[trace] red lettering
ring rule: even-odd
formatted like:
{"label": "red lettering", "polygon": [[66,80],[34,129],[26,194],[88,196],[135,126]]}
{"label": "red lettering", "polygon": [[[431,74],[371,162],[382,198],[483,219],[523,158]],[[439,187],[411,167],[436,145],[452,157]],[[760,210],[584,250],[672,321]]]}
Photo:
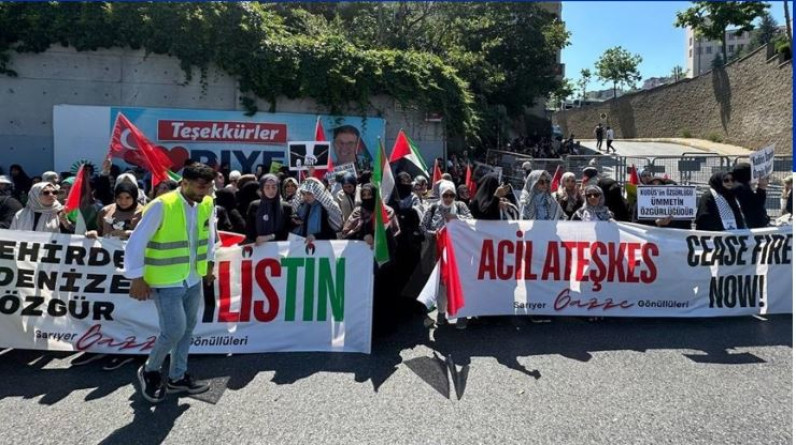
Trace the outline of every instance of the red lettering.
{"label": "red lettering", "polygon": [[631,303],[626,300],[616,303],[615,304],[612,298],[607,298],[602,301],[595,297],[593,297],[585,301],[571,298],[569,289],[565,289],[558,294],[554,303],[554,309],[557,311],[561,311],[569,307],[584,308],[590,310],[602,308],[603,311],[619,308],[620,309],[627,309],[634,306],[634,303]]}
{"label": "red lettering", "polygon": [[496,273],[495,268],[494,247],[491,240],[484,240],[481,249],[481,258],[479,265],[478,280],[483,280],[487,274],[489,279],[495,279]]}
{"label": "red lettering", "polygon": [[548,280],[551,275],[553,280],[560,280],[559,254],[558,250],[558,246],[556,242],[551,241],[548,244],[545,261],[542,273],[542,280]]}
{"label": "red lettering", "polygon": [[270,322],[277,316],[279,309],[279,298],[277,293],[271,284],[266,273],[266,269],[270,269],[270,277],[281,277],[281,267],[280,262],[274,259],[267,259],[257,263],[255,270],[255,278],[259,287],[263,292],[268,303],[268,310],[264,309],[265,301],[254,301],[254,315],[255,319],[261,322]]}
{"label": "red lettering", "polygon": [[497,263],[497,275],[500,280],[508,280],[512,278],[513,274],[513,269],[511,266],[511,258],[506,258],[513,254],[514,246],[511,241],[503,240],[498,243],[497,250],[498,248]]}
{"label": "red lettering", "polygon": [[250,321],[252,297],[252,260],[243,260],[241,264],[241,301],[239,321],[244,322]]}
{"label": "red lettering", "polygon": [[641,282],[648,284],[654,282],[657,276],[657,270],[652,257],[659,255],[659,250],[656,244],[652,243],[645,243],[642,248],[642,260],[648,270],[640,273]]}
{"label": "red lettering", "polygon": [[136,349],[139,351],[146,351],[153,347],[157,337],[155,336],[148,337],[145,341],[138,343],[137,336],[128,336],[123,340],[115,342],[113,338],[104,336],[101,330],[101,324],[95,324],[88,329],[75,343],[76,350],[83,351],[93,346],[106,346],[110,348],[115,348],[119,351],[131,349]]}
{"label": "red lettering", "polygon": [[575,279],[581,281],[586,281],[589,279],[585,276],[585,272],[589,265],[590,261],[586,256],[586,252],[590,246],[589,242],[578,242],[576,247],[577,251],[576,260],[576,274]]}
{"label": "red lettering", "polygon": [[607,281],[611,282],[615,282],[615,274],[617,279],[620,283],[625,281],[625,269],[623,265],[625,258],[625,253],[626,247],[625,243],[619,243],[618,246],[614,243],[608,243],[608,250],[609,257],[608,266],[608,276]]}
{"label": "red lettering", "polygon": [[230,269],[230,261],[224,261],[219,263],[219,286],[220,290],[219,303],[219,311],[218,322],[239,322],[240,314],[231,311]]}
{"label": "red lettering", "polygon": [[537,279],[537,275],[532,272],[532,268],[533,248],[532,242],[525,242],[524,253],[524,274],[526,280],[533,280]]}
{"label": "red lettering", "polygon": [[639,251],[641,246],[637,243],[627,243],[627,271],[626,282],[631,283],[639,283],[639,278],[635,274],[636,266],[638,262],[636,255],[637,251]]}

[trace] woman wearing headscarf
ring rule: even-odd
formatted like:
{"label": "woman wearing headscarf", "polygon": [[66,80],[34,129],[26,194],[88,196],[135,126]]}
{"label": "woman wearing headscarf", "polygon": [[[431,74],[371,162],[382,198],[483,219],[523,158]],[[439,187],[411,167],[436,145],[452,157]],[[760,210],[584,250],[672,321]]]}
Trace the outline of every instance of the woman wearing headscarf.
{"label": "woman wearing headscarf", "polygon": [[574,221],[613,221],[613,214],[605,204],[605,200],[602,189],[596,185],[588,185],[584,191],[585,201],[581,207],[573,215],[571,219]]}
{"label": "woman wearing headscarf", "polygon": [[471,214],[474,219],[483,220],[506,220],[517,219],[519,215],[518,209],[505,198],[510,192],[509,186],[500,186],[497,174],[492,173],[482,177],[479,183],[479,187],[474,198],[470,203],[469,208]]}
{"label": "woman wearing headscarf", "polygon": [[56,186],[48,182],[42,182],[32,186],[25,208],[17,212],[13,219],[9,228],[11,230],[23,230],[56,233],[71,233],[72,228],[70,224],[62,213],[63,207],[57,200],[57,191]]}
{"label": "woman wearing headscarf", "polygon": [[[360,204],[354,209],[344,225],[341,233],[342,239],[353,239],[366,241],[372,247],[375,227],[374,224],[374,214],[376,206],[374,187],[372,184],[363,184],[360,189]],[[384,222],[386,228],[389,228],[391,232],[394,236],[400,233],[400,229],[393,210],[388,206],[384,206],[388,216],[388,220]]]}
{"label": "woman wearing headscarf", "polygon": [[457,187],[457,195],[456,200],[464,203],[469,206],[471,199],[469,188],[466,184],[462,184]]}
{"label": "woman wearing headscarf", "polygon": [[[222,224],[220,224],[219,229],[241,234],[245,234],[247,229],[245,220],[240,211],[233,191],[229,189],[215,190],[215,200],[217,216]],[[227,220],[229,221],[229,225],[224,224]]]}
{"label": "woman wearing headscarf", "polygon": [[697,230],[716,231],[743,229],[747,228],[741,209],[735,194],[733,173],[727,172],[720,172],[711,176],[709,181],[710,189],[703,193],[698,203],[695,221]]}
{"label": "woman wearing headscarf", "polygon": [[[468,220],[473,218],[468,208],[464,203],[455,201],[455,186],[452,182],[442,179],[439,183],[440,200],[429,206],[424,215],[421,225],[427,236],[432,240],[436,239],[439,232],[445,225],[449,221],[456,219],[463,219]],[[436,324],[447,324],[446,312],[447,308],[447,300],[446,293],[441,285],[440,292],[438,292],[437,303],[438,310]],[[467,318],[459,318],[456,323],[457,328],[461,329],[465,329],[467,325]],[[425,323],[428,328],[434,324],[434,319],[427,319]]]}
{"label": "woman wearing headscarf", "polygon": [[357,185],[357,177],[350,172],[345,172],[342,176],[342,189],[335,194],[335,199],[340,208],[342,213],[343,221],[347,221],[357,205],[359,205],[359,189]]}
{"label": "woman wearing headscarf", "polygon": [[19,164],[12,164],[9,169],[9,173],[14,186],[12,196],[19,201],[24,203],[28,193],[32,185],[32,182],[30,178]]}
{"label": "woman wearing headscarf", "polygon": [[257,246],[270,241],[283,241],[287,240],[288,235],[294,227],[293,221],[294,213],[293,208],[290,203],[282,200],[280,192],[280,182],[277,176],[269,173],[262,176],[259,182],[261,199],[251,202],[246,216],[247,243],[254,242]]}
{"label": "woman wearing headscarf", "polygon": [[51,184],[56,185],[60,182],[60,178],[57,172],[51,171],[47,171],[42,174],[42,182],[48,182]]}
{"label": "woman wearing headscarf", "polygon": [[298,194],[291,203],[296,213],[297,218],[295,220],[297,226],[292,232],[307,239],[307,243],[313,240],[329,240],[336,239],[337,232],[342,229],[342,212],[332,196],[317,178],[309,177],[300,185]]}
{"label": "woman wearing headscarf", "polygon": [[126,181],[136,186],[139,190],[137,200],[140,204],[145,205],[147,202],[147,198],[145,193],[140,186],[138,180],[134,174],[129,172],[127,172],[119,175],[116,179],[115,184],[119,184],[121,182]]}
{"label": "woman wearing headscarf", "polygon": [[252,201],[260,199],[259,191],[260,187],[259,181],[255,180],[255,181],[247,183],[241,186],[235,197],[237,201],[237,207],[240,215],[245,215]]}
{"label": "woman wearing headscarf", "polygon": [[551,193],[550,187],[552,179],[550,173],[544,170],[534,170],[528,175],[521,195],[520,204],[520,211],[522,220],[561,220],[566,219],[566,215],[561,207]]}
{"label": "woman wearing headscarf", "polygon": [[768,226],[770,220],[766,207],[768,178],[759,178],[755,189],[753,189],[750,183],[752,178],[751,173],[751,165],[748,163],[739,163],[733,169],[732,173],[735,183],[733,191],[738,202],[748,228],[759,228]]}
{"label": "woman wearing headscarf", "polygon": [[298,183],[294,177],[288,177],[284,179],[282,187],[282,196],[284,199],[284,201],[289,203],[293,201],[297,193],[299,187]]}
{"label": "woman wearing headscarf", "polygon": [[85,237],[96,239],[98,236],[115,238],[124,240],[128,239],[130,234],[137,224],[140,219],[143,207],[136,199],[139,191],[137,186],[126,181],[117,183],[114,189],[114,203],[103,207],[98,214],[97,219],[97,230],[87,232]]}
{"label": "woman wearing headscarf", "polygon": [[556,199],[568,218],[571,219],[574,213],[584,205],[584,198],[580,190],[577,185],[577,180],[574,173],[570,172],[566,172],[562,176],[560,185],[556,194]]}

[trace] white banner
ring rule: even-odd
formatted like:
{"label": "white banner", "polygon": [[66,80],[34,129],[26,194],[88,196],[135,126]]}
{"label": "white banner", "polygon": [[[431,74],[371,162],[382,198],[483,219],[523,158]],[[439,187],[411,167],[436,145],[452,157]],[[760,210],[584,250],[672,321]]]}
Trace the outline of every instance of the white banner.
{"label": "white banner", "polygon": [[756,182],[760,179],[768,176],[772,174],[774,170],[775,143],[764,148],[749,155],[749,157],[752,169],[752,181]]}
{"label": "white banner", "polygon": [[639,219],[653,219],[671,216],[675,219],[683,219],[685,220],[694,219],[696,215],[697,203],[696,186],[690,186],[666,185],[668,186],[638,186],[637,195],[637,214]]}
{"label": "white banner", "polygon": [[[204,294],[190,353],[245,353],[293,351],[371,352],[373,274],[361,272],[373,269],[373,254],[364,242],[337,241],[319,242],[308,245],[304,243],[267,243],[261,246],[222,248],[216,254],[216,280],[213,294]],[[70,351],[77,350],[105,353],[148,353],[159,331],[157,314],[153,300],[141,302],[128,297],[130,281],[122,276],[124,244],[108,239],[93,241],[83,237],[30,232],[0,230],[0,347]]]}
{"label": "white banner", "polygon": [[464,304],[456,316],[527,315],[654,317],[705,317],[792,313],[792,226],[731,232],[709,232],[662,229],[638,225],[606,222],[492,221],[454,221],[448,224],[456,259]]}

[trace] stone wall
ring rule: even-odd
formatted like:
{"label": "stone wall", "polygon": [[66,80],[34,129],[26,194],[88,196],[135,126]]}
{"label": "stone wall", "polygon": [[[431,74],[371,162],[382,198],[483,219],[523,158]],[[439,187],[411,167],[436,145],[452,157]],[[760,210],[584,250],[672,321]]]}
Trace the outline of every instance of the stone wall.
{"label": "stone wall", "polygon": [[[241,105],[237,80],[218,69],[210,68],[205,89],[200,83],[198,70],[194,70],[193,80],[187,84],[178,59],[162,55],[147,55],[141,50],[117,49],[80,52],[55,45],[45,52],[37,54],[11,54],[11,68],[18,72],[18,77],[0,76],[0,166],[7,170],[8,164],[19,163],[31,174],[38,174],[53,167],[53,106],[62,104],[81,105],[180,108],[245,111]],[[368,117],[380,117],[386,120],[385,146],[390,149],[399,130],[403,129],[417,142],[427,160],[442,155],[444,140],[442,124],[425,122],[425,114],[418,111],[400,108],[390,96],[374,97],[367,113]],[[275,112],[327,114],[327,110],[310,99],[291,100],[279,97]],[[261,113],[269,109],[271,104],[258,100],[257,105]],[[353,108],[345,114],[360,115]]]}
{"label": "stone wall", "polygon": [[613,126],[616,138],[691,137],[701,139],[717,139],[721,142],[755,150],[775,142],[778,154],[792,154],[793,67],[790,61],[781,63],[777,57],[766,57],[772,52],[770,48],[762,47],[750,55],[699,77],[624,96],[603,103],[555,113],[553,119],[567,135],[574,132],[576,139],[594,139],[593,130],[598,122]]}

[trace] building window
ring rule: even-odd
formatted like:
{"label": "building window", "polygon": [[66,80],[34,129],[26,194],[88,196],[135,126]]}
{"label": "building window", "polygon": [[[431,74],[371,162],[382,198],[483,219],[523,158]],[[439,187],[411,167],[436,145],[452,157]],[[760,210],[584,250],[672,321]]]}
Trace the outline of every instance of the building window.
{"label": "building window", "polygon": [[735,48],[735,45],[731,45],[733,44],[729,45],[728,46],[728,51],[729,53],[733,53]]}
{"label": "building window", "polygon": [[694,50],[690,49],[689,50],[689,58],[692,58],[693,56],[692,51]]}
{"label": "building window", "polygon": [[705,49],[706,54],[712,54],[712,46],[707,46]]}
{"label": "building window", "polygon": [[738,44],[738,50],[739,52],[742,51],[745,45],[743,44]]}

